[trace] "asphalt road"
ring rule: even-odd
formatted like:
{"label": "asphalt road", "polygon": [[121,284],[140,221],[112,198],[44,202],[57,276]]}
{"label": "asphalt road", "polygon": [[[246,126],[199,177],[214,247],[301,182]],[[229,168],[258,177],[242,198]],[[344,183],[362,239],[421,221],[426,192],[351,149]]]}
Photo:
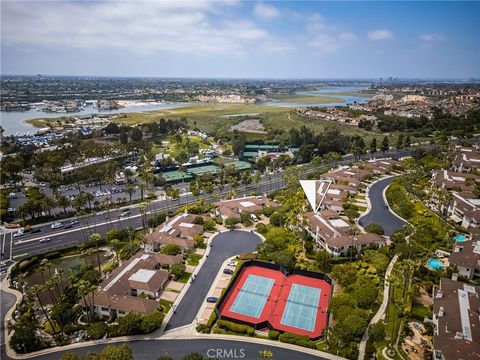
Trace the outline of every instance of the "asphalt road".
{"label": "asphalt road", "polygon": [[364,227],[370,224],[375,223],[381,226],[384,230],[384,235],[389,236],[396,231],[401,229],[407,223],[396,216],[385,205],[385,201],[383,197],[383,192],[389,185],[392,181],[394,177],[390,177],[377,182],[371,186],[368,194],[371,205],[371,209],[369,213],[359,219],[360,225]]}
{"label": "asphalt road", "polygon": [[[3,321],[5,318],[6,312],[15,304],[16,298],[13,294],[7,293],[0,289],[0,319],[2,319],[0,326],[0,354],[5,355],[5,340],[4,336],[5,326],[5,322]],[[2,278],[4,277],[0,277],[0,282]]]}
{"label": "asphalt road", "polygon": [[[129,228],[143,228],[143,222],[147,222],[151,214],[178,210],[182,206],[193,203],[202,197],[207,201],[218,201],[212,197],[216,195],[222,197],[230,191],[227,186],[223,191],[216,189],[213,194],[204,194],[194,199],[191,194],[186,194],[177,200],[168,199],[151,202],[146,210],[147,214],[143,220],[139,208],[135,207],[129,207],[131,214],[121,217],[121,209],[112,210],[108,212],[94,214],[87,218],[77,219],[80,223],[68,229],[63,228],[51,229],[51,223],[33,226],[39,228],[40,232],[32,234],[28,233],[20,237],[12,237],[16,230],[0,234],[0,246],[3,251],[4,262],[0,266],[0,270],[5,270],[12,261],[16,261],[27,257],[74,246],[86,242],[92,233],[98,233],[102,235],[112,228],[124,229]],[[264,181],[257,184],[251,184],[247,187],[241,186],[236,189],[237,197],[253,192],[259,194],[269,193],[285,186],[285,181],[282,174],[276,174],[269,177]],[[48,242],[39,243],[42,238],[50,238]],[[61,220],[64,225],[70,220]]]}
{"label": "asphalt road", "polygon": [[[188,340],[180,339],[182,340],[148,340],[131,342],[125,343],[132,348],[135,360],[153,360],[163,355],[171,356],[175,360],[180,360],[184,355],[195,352],[199,353],[206,357],[209,357],[220,360],[228,359],[247,360],[253,360],[260,359],[259,351],[264,350],[270,350],[273,354],[273,359],[278,360],[316,360],[324,358],[288,349],[240,341],[200,339]],[[97,345],[84,348],[75,349],[71,351],[79,355],[83,355],[89,352],[100,352],[104,349],[105,345]],[[58,360],[64,352],[55,352],[45,355],[36,357],[35,359],[42,360]]]}
{"label": "asphalt road", "polygon": [[165,329],[168,330],[190,324],[194,321],[197,314],[222,264],[226,259],[244,252],[254,251],[257,244],[261,243],[261,239],[253,233],[242,231],[226,231],[216,236],[212,241],[212,247],[209,255],[198,274],[178,306],[175,313],[171,318]]}

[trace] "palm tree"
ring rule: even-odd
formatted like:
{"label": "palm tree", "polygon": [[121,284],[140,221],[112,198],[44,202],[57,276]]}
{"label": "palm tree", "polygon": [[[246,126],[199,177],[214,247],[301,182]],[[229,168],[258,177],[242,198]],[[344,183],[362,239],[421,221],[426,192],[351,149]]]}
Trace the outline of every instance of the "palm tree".
{"label": "palm tree", "polygon": [[98,243],[101,239],[101,235],[98,233],[94,233],[90,235],[89,240],[91,242],[95,242],[96,249],[96,253],[98,269],[100,275],[102,274],[100,261],[98,247]]}
{"label": "palm tree", "polygon": [[113,239],[110,241],[110,245],[113,250],[114,251],[116,256],[117,262],[119,261],[119,253],[120,241],[117,239]]}
{"label": "palm tree", "polygon": [[135,188],[131,185],[127,185],[126,190],[129,196],[130,202],[131,204],[132,200],[132,196],[135,192]]}
{"label": "palm tree", "polygon": [[44,197],[42,200],[42,208],[43,210],[48,212],[49,218],[51,215],[51,210],[55,208],[56,206],[56,200],[48,196],[44,196]]}
{"label": "palm tree", "polygon": [[144,184],[140,184],[139,187],[141,195],[141,201],[143,201],[144,195],[145,186]]}
{"label": "palm tree", "polygon": [[34,286],[30,288],[31,292],[35,294],[41,308],[47,320],[51,327],[54,334],[56,334],[56,330],[49,316],[40,298],[39,293],[44,290],[44,286],[40,285],[34,285]]}
{"label": "palm tree", "polygon": [[[82,297],[84,303],[87,310],[86,312],[87,314],[87,324],[90,325],[90,324],[93,319],[94,315],[93,311],[94,301],[94,292],[96,291],[97,287],[96,285],[92,285],[87,281],[82,279],[74,285],[76,286],[78,295]],[[87,298],[90,293],[92,293],[91,301],[87,301]]]}
{"label": "palm tree", "polygon": [[89,209],[92,209],[91,202],[95,198],[93,194],[90,192],[85,192],[83,195],[85,199],[88,203]]}
{"label": "palm tree", "polygon": [[86,204],[86,200],[83,193],[80,195],[79,195],[74,199],[73,204],[75,208],[79,211],[83,208],[84,208]]}
{"label": "palm tree", "polygon": [[65,196],[63,195],[59,195],[57,199],[57,205],[63,208],[65,214],[67,213],[66,208],[70,206],[70,200]]}

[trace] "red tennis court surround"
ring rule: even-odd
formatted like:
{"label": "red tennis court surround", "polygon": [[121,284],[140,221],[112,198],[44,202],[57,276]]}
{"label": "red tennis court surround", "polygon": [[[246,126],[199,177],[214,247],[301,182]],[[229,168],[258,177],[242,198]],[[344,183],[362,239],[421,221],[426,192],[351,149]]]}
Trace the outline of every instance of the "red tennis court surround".
{"label": "red tennis court surround", "polygon": [[[240,271],[235,280],[228,288],[225,297],[219,305],[219,313],[222,318],[248,324],[258,329],[267,326],[274,329],[314,338],[321,336],[327,324],[328,316],[327,310],[330,298],[331,286],[326,280],[306,275],[308,272],[303,271],[302,274],[294,273],[286,276],[282,271],[259,266],[244,266]],[[305,298],[309,290],[314,296],[309,297],[307,302]],[[245,309],[245,312],[238,309]]]}

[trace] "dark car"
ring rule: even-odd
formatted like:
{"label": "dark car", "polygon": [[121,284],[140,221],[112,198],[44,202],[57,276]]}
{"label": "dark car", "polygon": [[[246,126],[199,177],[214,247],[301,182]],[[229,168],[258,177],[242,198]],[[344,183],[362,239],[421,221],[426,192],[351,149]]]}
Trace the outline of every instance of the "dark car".
{"label": "dark car", "polygon": [[64,229],[68,229],[73,227],[74,226],[70,223],[66,223],[64,226]]}
{"label": "dark car", "polygon": [[33,233],[37,233],[41,232],[41,229],[37,227],[38,228],[32,228],[30,232],[33,234]]}
{"label": "dark car", "polygon": [[223,270],[224,275],[225,274],[231,275],[235,272],[232,271],[234,270],[228,269],[227,268]]}
{"label": "dark car", "polygon": [[219,300],[218,299],[217,297],[209,297],[205,300],[210,303],[215,303]]}

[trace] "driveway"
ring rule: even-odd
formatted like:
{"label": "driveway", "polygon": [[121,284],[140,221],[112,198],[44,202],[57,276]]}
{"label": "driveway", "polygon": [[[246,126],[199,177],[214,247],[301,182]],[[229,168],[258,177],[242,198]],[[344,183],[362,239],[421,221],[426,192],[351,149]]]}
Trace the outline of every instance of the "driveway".
{"label": "driveway", "polygon": [[187,291],[170,320],[165,329],[168,330],[190,324],[194,321],[197,314],[222,264],[226,259],[244,252],[254,251],[257,244],[261,243],[261,239],[253,233],[242,231],[227,231],[217,235],[212,241],[212,247],[208,257],[202,267],[197,276]]}
{"label": "driveway", "polygon": [[396,231],[401,229],[407,223],[392,213],[389,209],[385,208],[385,201],[383,197],[383,191],[389,186],[393,179],[393,176],[379,181],[373,184],[370,188],[368,194],[371,206],[370,212],[359,219],[359,223],[363,228],[370,224],[375,223],[381,226],[384,230],[384,235],[389,236]]}

